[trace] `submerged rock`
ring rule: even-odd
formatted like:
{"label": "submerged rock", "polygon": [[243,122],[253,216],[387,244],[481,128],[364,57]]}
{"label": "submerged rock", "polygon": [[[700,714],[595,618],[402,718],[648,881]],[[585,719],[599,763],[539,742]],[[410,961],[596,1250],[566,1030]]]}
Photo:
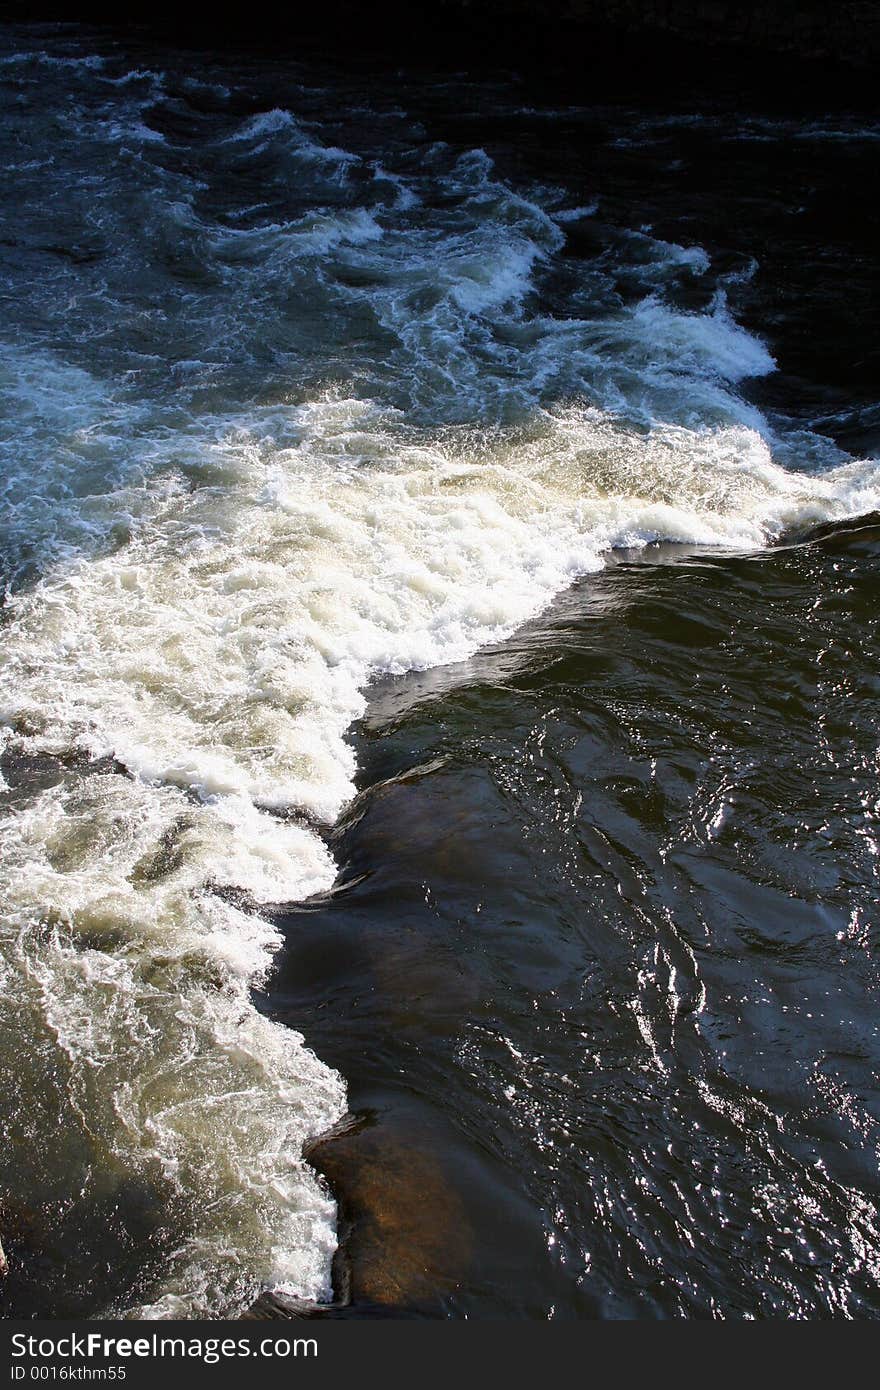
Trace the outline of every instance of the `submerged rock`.
{"label": "submerged rock", "polygon": [[462,1201],[434,1156],[420,1147],[417,1134],[390,1134],[384,1125],[367,1119],[340,1129],[319,1141],[307,1155],[313,1166],[328,1180],[340,1203],[340,1245],[333,1269],[337,1293],[345,1302],[373,1304],[398,1309],[420,1307],[427,1315],[439,1313],[444,1295],[453,1291],[469,1265],[471,1239]]}
{"label": "submerged rock", "polygon": [[332,1305],[311,1304],[281,1291],[266,1291],[244,1316],[248,1318],[432,1317],[443,1316],[443,1303],[468,1272],[472,1245],[470,1226],[462,1201],[437,1159],[419,1143],[418,1132],[390,1133],[389,1117],[364,1116],[348,1118],[319,1139],[307,1152],[309,1162],[329,1183],[339,1203],[339,1245],[332,1270],[336,1299]]}

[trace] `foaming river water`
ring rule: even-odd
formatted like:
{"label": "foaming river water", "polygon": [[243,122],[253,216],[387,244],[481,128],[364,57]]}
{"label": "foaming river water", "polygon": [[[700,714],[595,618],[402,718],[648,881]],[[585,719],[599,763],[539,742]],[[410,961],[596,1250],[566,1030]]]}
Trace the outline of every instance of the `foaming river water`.
{"label": "foaming river water", "polygon": [[0,1238],[11,1262],[0,1296],[8,1316],[237,1316],[265,1289],[353,1316],[872,1316],[878,1314],[877,632],[880,486],[873,225],[851,191],[869,183],[880,126],[859,116],[553,104],[510,79],[357,78],[316,64],[186,54],[94,36],[13,30],[0,55],[3,197],[2,649]]}

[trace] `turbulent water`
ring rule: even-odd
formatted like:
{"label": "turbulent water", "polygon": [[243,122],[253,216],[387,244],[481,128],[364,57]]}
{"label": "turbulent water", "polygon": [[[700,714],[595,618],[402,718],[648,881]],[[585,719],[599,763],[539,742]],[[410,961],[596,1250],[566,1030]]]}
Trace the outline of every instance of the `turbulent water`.
{"label": "turbulent water", "polygon": [[413,1299],[452,1315],[878,1314],[876,908],[876,532],[863,520],[880,507],[873,347],[852,312],[875,292],[856,216],[841,230],[835,199],[869,170],[880,127],[855,116],[800,118],[532,104],[513,83],[348,78],[314,65],[126,49],[103,39],[11,31],[0,59],[3,180],[2,759],[2,1237],[12,1262],[2,1295],[9,1313],[162,1316],[241,1313],[264,1286],[328,1300],[337,1208],[302,1147],[353,1108],[370,1107],[436,1163],[466,1255],[452,1280]]}

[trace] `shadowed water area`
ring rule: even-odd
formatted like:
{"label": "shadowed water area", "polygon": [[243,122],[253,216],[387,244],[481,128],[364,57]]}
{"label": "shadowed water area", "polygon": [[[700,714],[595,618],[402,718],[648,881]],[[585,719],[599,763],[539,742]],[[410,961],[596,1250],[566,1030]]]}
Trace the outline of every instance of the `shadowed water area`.
{"label": "shadowed water area", "polygon": [[0,1296],[6,1316],[231,1316],[327,1306],[330,1317],[873,1317],[879,1313],[877,903],[878,451],[876,223],[862,195],[875,173],[880,124],[864,111],[752,107],[684,94],[662,107],[537,89],[511,75],[351,74],[318,62],[185,53],[93,35],[16,29],[7,32],[0,67],[4,176],[3,482],[2,819],[0,1234],[10,1265]]}

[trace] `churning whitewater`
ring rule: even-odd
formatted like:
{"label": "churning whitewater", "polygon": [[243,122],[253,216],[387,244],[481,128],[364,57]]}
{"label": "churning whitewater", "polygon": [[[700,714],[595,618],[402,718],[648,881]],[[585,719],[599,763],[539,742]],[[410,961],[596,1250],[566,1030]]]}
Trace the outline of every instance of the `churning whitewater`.
{"label": "churning whitewater", "polygon": [[18,1150],[34,1208],[80,1202],[107,1211],[137,1183],[162,1256],[123,1297],[108,1293],[102,1311],[156,1317],[240,1313],[267,1284],[312,1300],[329,1298],[335,1204],[302,1157],[304,1144],[346,1113],[345,1083],[296,1034],[257,1011],[250,997],[281,941],[267,908],[328,892],[336,871],[322,836],[354,793],[355,760],[347,737],[373,677],[458,661],[509,634],[612,549],[672,540],[745,551],[880,506],[879,464],[850,457],[805,425],[765,416],[738,393],[739,382],[774,372],[768,349],[735,322],[735,291],[748,266],[715,272],[706,252],[608,224],[602,251],[585,263],[564,260],[567,230],[602,215],[602,190],[515,184],[483,150],[453,148],[396,107],[339,112],[340,97],[277,75],[271,99],[253,74],[134,67],[122,54],[13,43],[2,60],[5,179],[4,461],[2,719],[4,733],[2,1003],[5,1030],[18,1040]]}

